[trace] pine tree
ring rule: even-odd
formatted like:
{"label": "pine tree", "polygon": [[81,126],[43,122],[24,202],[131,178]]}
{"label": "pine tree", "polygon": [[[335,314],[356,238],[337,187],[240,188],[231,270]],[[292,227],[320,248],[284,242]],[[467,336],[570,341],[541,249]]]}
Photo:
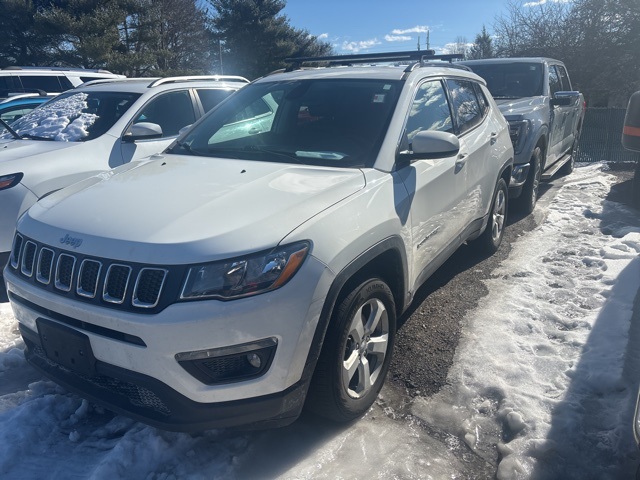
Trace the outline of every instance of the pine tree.
{"label": "pine tree", "polygon": [[474,45],[469,49],[468,58],[471,59],[479,59],[492,58],[494,55],[492,40],[491,36],[488,33],[484,25],[483,25],[481,33],[477,34],[475,40]]}
{"label": "pine tree", "polygon": [[225,73],[242,75],[253,79],[285,66],[284,58],[294,56],[310,56],[325,55],[331,52],[330,44],[320,41],[306,30],[296,29],[291,26],[288,17],[280,13],[286,4],[285,0],[209,0],[215,11],[213,22],[215,44],[221,48],[219,53]]}

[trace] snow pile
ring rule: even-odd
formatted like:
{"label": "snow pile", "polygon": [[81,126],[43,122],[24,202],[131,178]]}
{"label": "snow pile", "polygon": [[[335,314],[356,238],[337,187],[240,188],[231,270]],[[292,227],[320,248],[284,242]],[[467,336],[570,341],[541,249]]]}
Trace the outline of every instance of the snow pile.
{"label": "snow pile", "polygon": [[498,479],[535,478],[619,478],[623,470],[630,472],[629,455],[635,453],[631,423],[640,370],[640,335],[629,342],[633,302],[640,283],[640,231],[637,213],[620,204],[604,200],[615,180],[599,164],[577,169],[569,178],[547,212],[547,221],[516,244],[508,259],[487,283],[490,293],[469,316],[449,377],[451,386],[432,398],[415,401],[412,412],[440,430],[456,432],[478,455],[498,464]]}

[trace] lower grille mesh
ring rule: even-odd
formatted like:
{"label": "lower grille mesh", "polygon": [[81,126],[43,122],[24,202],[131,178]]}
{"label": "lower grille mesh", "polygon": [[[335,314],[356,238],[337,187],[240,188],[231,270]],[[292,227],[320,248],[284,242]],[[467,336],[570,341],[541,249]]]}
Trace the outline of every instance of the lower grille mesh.
{"label": "lower grille mesh", "polygon": [[153,392],[146,388],[108,376],[100,375],[90,377],[71,371],[64,367],[50,360],[46,355],[43,349],[39,346],[31,344],[30,347],[35,355],[46,361],[49,365],[63,370],[68,373],[70,373],[95,386],[109,391],[122,397],[126,397],[131,404],[135,406],[150,409],[167,416],[171,415],[171,411],[165,403]]}

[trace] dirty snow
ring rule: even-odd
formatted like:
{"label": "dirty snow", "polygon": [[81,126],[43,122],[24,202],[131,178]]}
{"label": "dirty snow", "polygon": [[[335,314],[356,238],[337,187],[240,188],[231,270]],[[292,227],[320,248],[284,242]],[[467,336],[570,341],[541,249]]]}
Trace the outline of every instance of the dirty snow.
{"label": "dirty snow", "polygon": [[542,225],[518,239],[509,257],[487,282],[489,293],[465,319],[462,336],[446,387],[434,396],[410,399],[387,385],[377,403],[364,418],[347,427],[336,427],[305,416],[291,426],[277,430],[254,432],[213,430],[195,435],[163,432],[98,408],[37,375],[24,360],[22,343],[9,304],[0,303],[0,477],[4,479],[79,478],[107,479],[118,478],[172,479],[177,478],[387,479],[476,478],[471,457],[479,456],[495,468],[499,479],[599,479],[632,478],[638,461],[631,423],[640,374],[640,326],[631,323],[633,302],[640,285],[640,216],[636,210],[605,199],[615,180],[604,163],[579,167],[565,182],[553,201],[536,209]]}

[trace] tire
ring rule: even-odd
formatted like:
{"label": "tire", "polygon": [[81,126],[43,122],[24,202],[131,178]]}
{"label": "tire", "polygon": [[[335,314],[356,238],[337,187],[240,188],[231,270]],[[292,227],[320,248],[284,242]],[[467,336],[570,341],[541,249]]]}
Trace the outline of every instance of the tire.
{"label": "tire", "polygon": [[575,159],[577,155],[578,151],[578,139],[575,139],[570,152],[571,156],[569,161],[562,166],[559,171],[561,175],[565,176],[571,174],[575,167]]}
{"label": "tire", "polygon": [[391,291],[384,281],[374,278],[361,283],[339,302],[333,314],[308,392],[306,406],[311,412],[337,423],[349,422],[366,413],[375,400],[382,386],[390,364],[395,339],[396,319],[395,302]]}
{"label": "tire", "polygon": [[491,255],[497,251],[502,241],[504,234],[504,229],[506,225],[508,205],[508,188],[504,179],[500,178],[497,184],[494,192],[490,210],[488,223],[484,231],[473,243],[485,253]]}
{"label": "tire", "polygon": [[536,147],[533,152],[531,157],[529,174],[525,183],[521,194],[514,202],[518,211],[526,215],[530,214],[534,209],[537,202],[539,185],[542,172],[542,152],[540,147]]}

